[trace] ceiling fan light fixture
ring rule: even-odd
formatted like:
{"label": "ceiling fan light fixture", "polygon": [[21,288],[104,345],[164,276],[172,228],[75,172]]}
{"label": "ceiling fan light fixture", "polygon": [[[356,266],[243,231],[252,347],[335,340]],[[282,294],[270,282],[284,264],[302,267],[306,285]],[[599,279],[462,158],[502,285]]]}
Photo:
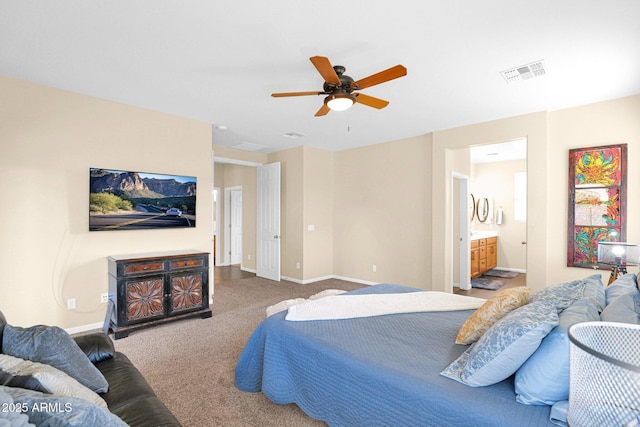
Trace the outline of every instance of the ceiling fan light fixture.
{"label": "ceiling fan light fixture", "polygon": [[349,108],[355,103],[356,99],[354,95],[344,92],[342,93],[335,93],[330,95],[325,98],[324,102],[326,106],[335,111],[343,111]]}

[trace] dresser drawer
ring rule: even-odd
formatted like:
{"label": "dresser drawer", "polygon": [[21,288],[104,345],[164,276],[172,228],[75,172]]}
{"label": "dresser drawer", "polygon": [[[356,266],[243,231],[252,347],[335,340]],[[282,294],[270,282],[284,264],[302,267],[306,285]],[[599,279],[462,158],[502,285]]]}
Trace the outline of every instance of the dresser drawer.
{"label": "dresser drawer", "polygon": [[193,268],[202,267],[206,266],[204,257],[195,257],[191,258],[176,259],[170,260],[169,269],[172,270],[188,268]]}
{"label": "dresser drawer", "polygon": [[150,262],[141,262],[127,263],[122,265],[122,275],[127,276],[145,273],[160,272],[164,271],[165,267],[164,261],[152,261]]}
{"label": "dresser drawer", "polygon": [[487,250],[486,246],[480,246],[479,251],[479,259],[481,260],[486,259]]}

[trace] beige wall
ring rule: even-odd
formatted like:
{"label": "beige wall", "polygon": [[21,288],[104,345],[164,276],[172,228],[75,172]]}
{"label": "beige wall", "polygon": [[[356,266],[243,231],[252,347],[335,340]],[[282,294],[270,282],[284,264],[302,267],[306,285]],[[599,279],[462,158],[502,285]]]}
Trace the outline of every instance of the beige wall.
{"label": "beige wall", "polygon": [[[630,166],[640,144],[639,95],[560,111],[535,113],[435,132],[421,137],[336,152],[331,155],[321,150],[299,148],[269,155],[268,161],[283,161],[283,254],[282,275],[300,280],[312,280],[329,274],[373,283],[394,282],[428,289],[448,291],[452,282],[451,231],[451,171],[471,174],[468,168],[465,172],[469,146],[504,142],[526,137],[528,141],[528,197],[529,217],[526,226],[526,266],[529,286],[535,291],[558,282],[582,277],[591,271],[566,267],[567,157],[569,148],[628,142]],[[329,180],[308,181],[322,176],[323,166],[330,163],[333,156],[333,224],[319,225]],[[629,167],[628,212],[633,212],[638,203],[633,197],[635,185],[639,182],[635,169]],[[628,240],[640,240],[640,226],[629,218]],[[508,245],[506,240],[499,251],[499,264],[510,266]],[[333,227],[332,239],[318,232]],[[333,262],[328,262],[324,255],[333,250]],[[307,231],[308,224],[316,225],[316,232]],[[296,269],[296,262],[301,262],[301,270]],[[377,273],[371,270],[376,263]]]}
{"label": "beige wall", "polygon": [[535,291],[554,284],[587,276],[593,272],[585,269],[566,267],[568,157],[568,150],[572,148],[604,145],[626,142],[628,146],[629,171],[628,176],[628,212],[627,241],[640,241],[640,224],[633,220],[633,213],[640,203],[634,196],[639,190],[640,172],[631,167],[640,147],[640,95],[628,97],[563,110],[525,115],[442,131],[434,132],[432,157],[433,177],[432,221],[433,233],[433,265],[444,265],[443,269],[432,269],[431,276],[434,290],[446,290],[450,281],[450,243],[446,237],[451,231],[450,214],[450,195],[446,177],[450,176],[452,150],[472,145],[503,142],[522,137],[528,138],[527,158],[528,162],[527,285]]}
{"label": "beige wall", "polygon": [[[303,280],[308,281],[333,275],[334,221],[333,213],[334,204],[333,200],[334,194],[333,159],[334,153],[309,147],[304,147],[303,152],[303,257]],[[308,230],[311,224],[315,230]]]}
{"label": "beige wall", "polygon": [[249,152],[244,150],[240,150],[228,147],[222,146],[216,144],[216,140],[214,138],[213,143],[213,149],[215,158],[228,159],[233,159],[238,161],[258,164],[262,164],[267,163],[267,155],[262,153],[254,152]]}
{"label": "beige wall", "polygon": [[[430,253],[430,202],[431,198],[429,153],[430,149],[430,135],[337,152],[334,155],[334,236],[333,257],[334,275],[378,283],[389,282],[429,289]],[[373,265],[377,266],[377,271],[373,273]]]}
{"label": "beige wall", "polygon": [[[488,222],[484,224],[477,221],[471,226],[472,230],[490,230],[497,231],[499,235],[498,244],[498,267],[526,271],[526,245],[521,244],[526,240],[526,221],[514,221],[514,173],[519,172],[527,172],[526,160],[518,160],[516,161],[505,161],[490,163],[483,163],[474,165],[470,183],[471,193],[479,198],[486,197],[493,203],[493,217],[490,224]],[[500,207],[504,213],[504,220],[502,225],[495,224],[495,214]]]}
{"label": "beige wall", "polygon": [[[567,214],[568,210],[567,192],[568,188],[568,150],[574,148],[589,147],[624,143],[628,143],[627,234],[627,241],[640,242],[640,224],[635,213],[640,209],[640,170],[636,166],[640,153],[640,95],[629,97],[552,112],[549,116],[549,149],[547,158],[549,163],[548,197],[547,202],[549,214],[548,235],[553,237],[549,239],[548,256],[548,267],[553,277],[563,281],[575,279],[589,274],[591,270],[566,267]],[[608,271],[603,277],[608,277]]]}
{"label": "beige wall", "polygon": [[[0,192],[3,202],[0,212],[0,268],[2,272],[0,308],[12,324],[26,326],[41,323],[70,328],[103,322],[107,304],[100,303],[100,294],[108,291],[107,256],[179,249],[211,251],[211,168],[211,125],[108,101],[11,79],[0,77]],[[88,232],[89,167],[97,167],[197,176],[197,226],[193,229],[147,230]],[[66,310],[67,298],[77,298],[77,311]]]}

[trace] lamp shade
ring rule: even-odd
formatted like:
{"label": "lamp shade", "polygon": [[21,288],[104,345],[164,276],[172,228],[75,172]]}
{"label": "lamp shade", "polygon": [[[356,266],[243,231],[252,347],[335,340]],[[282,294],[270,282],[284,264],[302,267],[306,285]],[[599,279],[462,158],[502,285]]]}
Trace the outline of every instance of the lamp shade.
{"label": "lamp shade", "polygon": [[355,102],[355,96],[351,94],[344,92],[337,92],[330,95],[325,98],[324,102],[331,110],[338,111],[342,111],[346,110],[352,106]]}
{"label": "lamp shade", "polygon": [[640,245],[636,243],[622,242],[598,242],[598,262],[600,263],[614,265],[640,265]]}

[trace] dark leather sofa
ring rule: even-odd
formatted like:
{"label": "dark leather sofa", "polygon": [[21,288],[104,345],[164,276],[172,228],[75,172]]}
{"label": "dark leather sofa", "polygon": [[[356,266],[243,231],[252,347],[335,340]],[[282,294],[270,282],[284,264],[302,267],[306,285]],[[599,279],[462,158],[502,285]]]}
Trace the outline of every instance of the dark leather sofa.
{"label": "dark leather sofa", "polygon": [[[92,333],[75,337],[75,341],[103,375],[109,384],[109,392],[99,395],[105,400],[110,411],[131,427],[181,427],[180,423],[165,405],[161,402],[140,372],[124,354],[116,351],[112,341],[109,336],[102,333]],[[4,327],[7,323],[4,316],[0,311],[0,353]]]}

